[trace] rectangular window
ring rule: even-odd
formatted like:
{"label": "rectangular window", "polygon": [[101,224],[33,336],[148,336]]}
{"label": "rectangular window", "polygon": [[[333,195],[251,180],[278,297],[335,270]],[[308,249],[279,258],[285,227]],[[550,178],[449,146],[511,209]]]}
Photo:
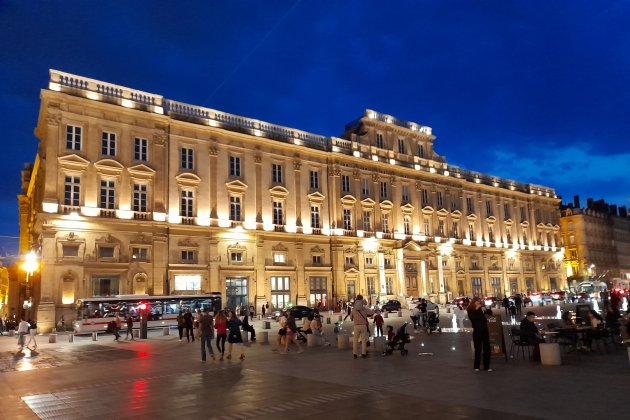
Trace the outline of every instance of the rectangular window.
{"label": "rectangular window", "polygon": [[274,201],[273,204],[273,215],[272,213],[273,220],[273,224],[278,225],[282,225],[284,224],[283,211],[283,203],[279,201]]}
{"label": "rectangular window", "polygon": [[319,173],[316,171],[310,171],[309,179],[310,181],[310,189],[314,191],[318,191],[319,189]]}
{"label": "rectangular window", "polygon": [[140,138],[136,137],[134,140],[134,159],[137,161],[142,161],[146,162],[148,159],[148,140],[145,138]]}
{"label": "rectangular window", "polygon": [[194,153],[192,148],[186,148],[182,147],[181,150],[181,169],[192,170],[194,166],[193,167],[194,161],[193,162],[194,157]]}
{"label": "rectangular window", "polygon": [[348,266],[354,266],[354,258],[351,256],[346,256],[345,259],[345,265]]}
{"label": "rectangular window", "polygon": [[180,216],[185,217],[193,217],[194,213],[194,196],[193,191],[187,190],[181,190],[181,201]]}
{"label": "rectangular window", "polygon": [[439,220],[438,225],[438,236],[443,237],[444,237],[445,231],[445,227],[444,220]]}
{"label": "rectangular window", "polygon": [[115,209],[114,201],[115,203],[115,182],[112,180],[101,180],[100,185],[100,209]]}
{"label": "rectangular window", "polygon": [[430,222],[428,218],[424,218],[424,232],[426,236],[431,236],[430,226]]}
{"label": "rectangular window", "polygon": [[102,149],[101,154],[104,156],[112,156],[112,157],[116,155],[116,135],[115,133],[103,131],[102,136]]}
{"label": "rectangular window", "polygon": [[312,262],[314,265],[318,265],[322,263],[322,259],[321,255],[312,255]]}
{"label": "rectangular window", "polygon": [[423,145],[419,144],[417,147],[417,153],[418,157],[423,158],[424,158],[424,149]]}
{"label": "rectangular window", "polygon": [[182,263],[194,263],[195,261],[195,251],[191,250],[182,250],[181,253],[181,257]]}
{"label": "rectangular window", "polygon": [[520,209],[521,217],[521,222],[525,221],[527,220],[526,213],[526,209],[523,205]]}
{"label": "rectangular window", "polygon": [[429,198],[428,200],[429,193],[427,189],[422,189],[421,192],[422,201],[422,205],[425,206],[429,204]]}
{"label": "rectangular window", "polygon": [[81,149],[82,132],[82,128],[78,126],[68,125],[66,127],[66,149],[71,150],[80,151]]}
{"label": "rectangular window", "polygon": [[393,278],[391,277],[386,277],[386,294],[388,295],[392,295],[393,293]]}
{"label": "rectangular window", "polygon": [[385,199],[388,198],[388,193],[387,182],[380,182],[380,195],[381,199]]}
{"label": "rectangular window", "polygon": [[501,283],[501,278],[499,277],[491,277],[491,284],[493,296],[499,297],[500,296],[504,294],[502,290]]}
{"label": "rectangular window", "polygon": [[140,212],[147,212],[147,185],[143,184],[134,184],[133,189],[133,211]]}
{"label": "rectangular window", "polygon": [[352,230],[352,226],[351,211],[350,209],[343,209],[343,222],[344,230]]}
{"label": "rectangular window", "polygon": [[273,260],[275,264],[285,264],[286,262],[286,254],[284,253],[274,253],[273,256]]}
{"label": "rectangular window", "polygon": [[287,277],[271,277],[271,292],[272,304],[274,308],[285,308],[290,302],[290,277],[286,276]]}
{"label": "rectangular window", "polygon": [[351,192],[350,191],[350,181],[349,176],[345,175],[342,175],[341,178],[341,188],[342,192],[347,193]]}
{"label": "rectangular window", "polygon": [[376,147],[379,148],[384,148],[384,144],[383,135],[382,133],[377,133],[376,136]]}
{"label": "rectangular window", "polygon": [[320,221],[320,211],[319,206],[311,206],[311,227],[317,229],[321,228]]}
{"label": "rectangular window", "polygon": [[407,185],[403,185],[402,188],[402,201],[405,202],[409,202],[409,188]]}
{"label": "rectangular window", "polygon": [[201,291],[201,275],[175,275],[174,280],[175,290],[180,291]]}
{"label": "rectangular window", "polygon": [[383,213],[381,218],[382,226],[382,232],[385,233],[389,233],[389,214],[387,213]]}
{"label": "rectangular window", "polygon": [[457,239],[458,237],[459,239],[459,223],[455,221],[454,220],[452,227],[452,237]]}
{"label": "rectangular window", "polygon": [[64,195],[64,205],[71,206],[80,206],[80,178],[76,176],[65,176]]}
{"label": "rectangular window", "polygon": [[372,231],[371,220],[371,211],[364,211],[363,214],[363,230],[370,232]]}
{"label": "rectangular window", "polygon": [[398,152],[401,154],[405,154],[405,146],[404,139],[398,139]]}
{"label": "rectangular window", "polygon": [[510,217],[510,208],[508,203],[504,203],[504,217],[505,219],[509,219]]}
{"label": "rectangular window", "polygon": [[490,242],[494,242],[494,235],[493,228],[494,227],[490,226],[488,228],[488,239]]}
{"label": "rectangular window", "polygon": [[405,216],[403,221],[404,233],[406,235],[410,235],[412,234],[410,218],[409,216]]}
{"label": "rectangular window", "polygon": [[230,261],[234,263],[242,263],[243,261],[243,252],[236,251],[232,251],[231,253],[230,251]]}
{"label": "rectangular window", "polygon": [[365,178],[361,180],[362,192],[362,196],[365,197],[369,196],[370,192],[369,185],[369,179]]}
{"label": "rectangular window", "polygon": [[365,265],[368,266],[373,266],[373,258],[371,257],[366,257],[365,260]]}
{"label": "rectangular window", "polygon": [[241,221],[241,197],[237,196],[230,196],[230,220],[235,221]]}
{"label": "rectangular window", "polygon": [[147,261],[148,259],[148,248],[144,247],[133,247],[132,250],[132,259],[138,261]]}
{"label": "rectangular window", "polygon": [[468,239],[471,240],[475,240],[474,230],[474,226],[471,222],[468,227]]}
{"label": "rectangular window", "polygon": [[63,244],[62,247],[63,256],[64,258],[73,257],[78,257],[79,255],[79,246],[77,245],[69,245]]}
{"label": "rectangular window", "polygon": [[272,183],[277,184],[282,184],[283,182],[283,178],[282,165],[278,164],[272,164]]}
{"label": "rectangular window", "polygon": [[439,191],[438,191],[436,196],[437,198],[437,205],[439,209],[444,208],[443,192]]}
{"label": "rectangular window", "polygon": [[468,197],[466,198],[467,210],[468,214],[470,214],[474,213],[474,202],[472,197]]}
{"label": "rectangular window", "polygon": [[95,277],[92,279],[93,291],[93,296],[114,296],[120,294],[119,289],[119,276],[113,276],[111,277]]}
{"label": "rectangular window", "polygon": [[492,202],[491,200],[486,200],[486,207],[487,217],[489,217],[493,215]]}
{"label": "rectangular window", "polygon": [[368,295],[374,295],[376,294],[375,285],[375,278],[371,276],[370,276],[366,278],[367,286],[367,291]]}
{"label": "rectangular window", "polygon": [[100,246],[99,244],[98,249],[98,257],[99,259],[108,258],[114,258],[115,254],[115,248],[112,246]]}
{"label": "rectangular window", "polygon": [[241,161],[240,157],[230,156],[229,161],[229,173],[231,177],[241,177]]}
{"label": "rectangular window", "polygon": [[482,281],[480,277],[472,277],[471,279],[472,287],[472,291],[473,297],[482,297],[483,299]]}

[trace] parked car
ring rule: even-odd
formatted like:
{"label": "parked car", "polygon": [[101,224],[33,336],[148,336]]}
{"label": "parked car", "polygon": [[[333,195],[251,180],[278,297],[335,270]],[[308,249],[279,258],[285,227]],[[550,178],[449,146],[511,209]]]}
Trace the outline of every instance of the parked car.
{"label": "parked car", "polygon": [[380,310],[390,312],[397,311],[401,310],[401,303],[397,300],[389,300],[387,301],[381,305]]}
{"label": "parked car", "polygon": [[564,301],[566,297],[566,292],[562,291],[555,291],[550,294],[552,299],[558,301]]}
{"label": "parked car", "polygon": [[[297,319],[306,318],[311,315],[315,315],[315,310],[314,308],[301,305],[296,305],[289,308],[285,308],[283,311],[291,312],[292,316]],[[278,319],[281,315],[282,311],[277,309],[273,314],[273,319]]]}
{"label": "parked car", "polygon": [[501,299],[497,297],[493,296],[488,296],[483,299],[485,306],[490,307],[494,307],[501,304]]}
{"label": "parked car", "polygon": [[470,301],[470,298],[463,296],[464,297],[459,297],[455,298],[452,302],[452,306],[455,307],[459,305],[460,305],[464,308],[465,308],[469,305]]}

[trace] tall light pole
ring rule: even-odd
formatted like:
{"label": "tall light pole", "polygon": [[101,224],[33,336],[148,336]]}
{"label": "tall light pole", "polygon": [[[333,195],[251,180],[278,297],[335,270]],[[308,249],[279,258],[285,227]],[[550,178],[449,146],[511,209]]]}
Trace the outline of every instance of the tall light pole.
{"label": "tall light pole", "polygon": [[39,264],[37,255],[32,251],[31,251],[25,255],[24,260],[20,267],[26,274],[25,285],[25,296],[26,300],[24,300],[23,307],[25,311],[25,318],[29,319],[30,313],[30,309],[32,305],[31,286],[29,283],[29,277],[39,268]]}

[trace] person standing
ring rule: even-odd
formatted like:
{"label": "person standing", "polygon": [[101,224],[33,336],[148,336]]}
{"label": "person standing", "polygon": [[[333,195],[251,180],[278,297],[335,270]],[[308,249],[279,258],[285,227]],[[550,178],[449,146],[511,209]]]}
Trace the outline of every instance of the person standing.
{"label": "person standing", "polygon": [[215,360],[215,358],[211,344],[214,335],[213,320],[213,316],[209,312],[209,308],[206,307],[199,321],[199,328],[201,332],[200,336],[201,348],[201,361],[204,362],[206,361],[206,346],[209,352],[212,359]]}
{"label": "person standing", "polygon": [[118,313],[117,313],[114,319],[115,324],[114,329],[114,335],[116,336],[115,341],[118,341],[120,338],[120,333],[119,333],[122,327],[122,320],[119,315]]}
{"label": "person standing", "polygon": [[233,345],[236,344],[240,346],[241,352],[240,358],[242,361],[245,357],[244,352],[244,348],[240,328],[241,322],[238,318],[235,312],[230,312],[229,319],[227,322],[228,336],[228,353],[227,360],[231,359],[231,356]]}
{"label": "person standing", "polygon": [[189,309],[188,309],[184,315],[184,324],[186,331],[186,335],[188,343],[189,342],[190,342],[192,338],[193,343],[195,340],[193,328],[193,316]]}
{"label": "person standing", "polygon": [[2,317],[0,317],[0,336],[2,336],[3,335],[4,327],[6,323],[4,321]]}
{"label": "person standing", "polygon": [[351,317],[354,323],[353,348],[353,356],[356,360],[359,341],[361,342],[361,358],[367,358],[367,336],[369,323],[367,318],[373,312],[365,308],[365,306],[362,295],[357,295],[354,304],[352,308]]}
{"label": "person standing", "polygon": [[484,370],[489,371],[493,371],[490,367],[490,347],[488,323],[482,307],[483,305],[479,297],[474,297],[468,307],[467,310],[468,317],[471,322],[473,329],[473,340],[475,353],[474,360],[474,370],[479,372],[480,368],[481,356],[483,350],[483,360]]}
{"label": "person standing", "polygon": [[286,326],[285,345],[283,354],[288,353],[289,346],[292,342],[295,343],[298,348],[298,353],[302,353],[303,349],[296,338],[297,332],[297,328],[296,321],[294,317],[293,312],[289,310],[288,312],[287,310]]}
{"label": "person standing", "polygon": [[224,311],[220,310],[215,319],[215,327],[217,335],[216,338],[216,346],[220,354],[220,361],[223,361],[225,350],[225,344],[227,336],[227,319],[225,315]]}
{"label": "person standing", "polygon": [[266,311],[266,307],[265,304],[262,304],[261,307],[262,318],[265,318]]}
{"label": "person standing", "polygon": [[520,294],[515,295],[514,304],[516,308],[516,313],[519,317],[521,314],[521,310],[523,303],[523,302],[522,298]]}
{"label": "person standing", "polygon": [[179,339],[181,342],[183,338],[183,334],[185,323],[183,312],[180,309],[178,316],[176,317],[178,330],[179,334]]}
{"label": "person standing", "polygon": [[381,336],[383,336],[383,328],[384,320],[382,316],[378,310],[377,310],[373,318],[376,331],[375,335],[376,337]]}
{"label": "person standing", "polygon": [[510,302],[509,298],[506,296],[505,295],[502,301],[502,305],[504,308],[506,315],[506,316],[510,316],[509,310]]}
{"label": "person standing", "polygon": [[125,340],[135,340],[134,336],[133,335],[133,319],[131,314],[129,314],[126,320],[126,336]]}
{"label": "person standing", "polygon": [[19,350],[22,351],[25,344],[25,337],[28,333],[30,328],[29,324],[26,320],[22,319],[18,325],[18,331],[17,329],[18,337],[18,342]]}

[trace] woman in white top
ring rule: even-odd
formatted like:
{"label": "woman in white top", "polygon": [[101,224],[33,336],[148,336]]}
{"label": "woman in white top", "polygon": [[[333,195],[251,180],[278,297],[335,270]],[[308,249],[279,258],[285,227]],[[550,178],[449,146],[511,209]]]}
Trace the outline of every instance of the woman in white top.
{"label": "woman in white top", "polygon": [[25,336],[29,331],[29,327],[30,327],[28,322],[22,319],[18,326],[18,331],[17,329],[18,337],[18,345],[20,349],[20,351],[22,351],[25,343]]}
{"label": "woman in white top", "polygon": [[29,325],[29,331],[30,335],[29,340],[26,345],[27,348],[29,348],[29,344],[30,345],[32,341],[34,344],[33,350],[37,350],[36,333],[36,325],[34,321],[30,321],[32,322]]}

